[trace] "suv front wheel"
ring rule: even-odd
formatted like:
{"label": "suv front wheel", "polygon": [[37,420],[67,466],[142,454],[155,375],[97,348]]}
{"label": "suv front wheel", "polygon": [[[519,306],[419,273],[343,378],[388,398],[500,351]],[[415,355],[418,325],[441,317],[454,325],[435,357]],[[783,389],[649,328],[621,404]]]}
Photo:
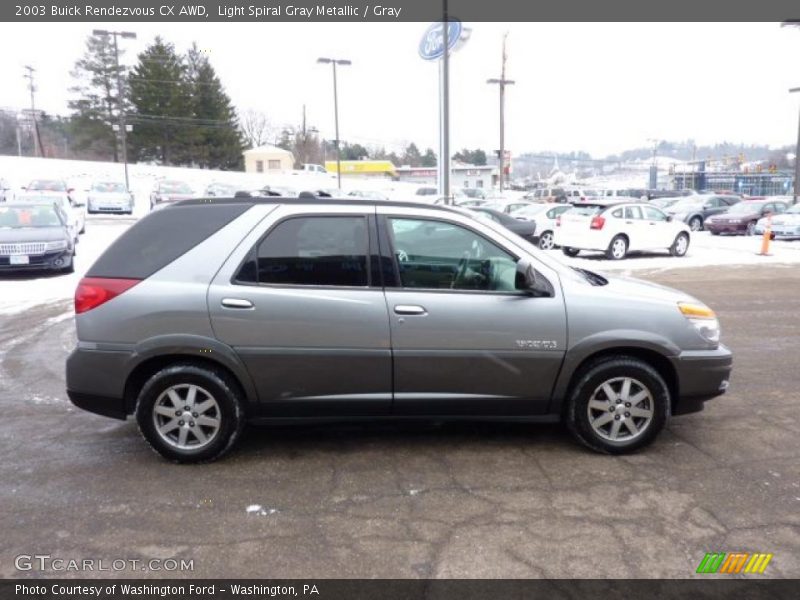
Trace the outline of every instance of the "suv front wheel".
{"label": "suv front wheel", "polygon": [[155,373],[144,385],[139,395],[136,411],[136,419],[142,434],[154,450],[167,459],[184,463],[208,462],[219,458],[233,445],[243,429],[244,419],[241,395],[236,384],[225,372],[210,367],[183,363],[169,366]]}
{"label": "suv front wheel", "polygon": [[611,454],[620,454],[636,450],[651,443],[666,423],[670,414],[670,392],[663,378],[652,366],[638,359],[626,357],[611,357],[592,364],[581,371],[569,397],[567,409],[567,425],[577,439],[594,450]]}

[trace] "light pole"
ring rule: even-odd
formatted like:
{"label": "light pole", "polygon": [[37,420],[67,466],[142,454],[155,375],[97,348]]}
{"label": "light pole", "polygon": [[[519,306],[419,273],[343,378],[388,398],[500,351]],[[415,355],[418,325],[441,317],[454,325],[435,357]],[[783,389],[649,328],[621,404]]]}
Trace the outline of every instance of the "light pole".
{"label": "light pole", "polygon": [[113,31],[94,29],[92,35],[101,36],[113,36],[115,57],[115,64],[118,93],[117,99],[119,116],[119,128],[121,137],[122,155],[123,160],[126,190],[130,192],[128,168],[127,153],[127,126],[125,120],[125,116],[123,92],[122,80],[119,59],[119,54],[117,38],[121,37],[124,39],[136,39],[136,33],[124,31]]}
{"label": "light pole", "polygon": [[[800,118],[799,116],[798,125],[798,134],[795,155],[795,171],[793,191],[793,204],[797,204],[800,189]],[[789,89],[790,94],[800,92],[800,87]]]}
{"label": "light pole", "polygon": [[514,84],[515,80],[506,79],[505,75],[506,67],[506,39],[508,34],[506,32],[503,37],[501,77],[499,79],[495,78],[486,80],[488,84],[495,84],[499,85],[500,108],[499,109],[500,127],[499,138],[500,136],[499,162],[500,166],[499,173],[499,191],[502,192],[504,188],[505,161],[504,129],[505,115],[505,86]]}
{"label": "light pole", "polygon": [[317,59],[317,63],[324,64],[331,64],[333,72],[334,109],[335,117],[335,138],[334,142],[336,150],[337,174],[337,186],[341,191],[341,158],[339,132],[338,109],[337,71],[337,65],[344,66],[348,66],[352,64],[350,60],[321,57]]}

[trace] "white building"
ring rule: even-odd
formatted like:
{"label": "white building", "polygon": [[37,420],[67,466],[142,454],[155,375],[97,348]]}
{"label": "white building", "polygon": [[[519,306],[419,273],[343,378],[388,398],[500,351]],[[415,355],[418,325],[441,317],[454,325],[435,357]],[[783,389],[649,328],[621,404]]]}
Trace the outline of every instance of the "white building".
{"label": "white building", "polygon": [[[452,189],[465,188],[491,188],[496,184],[499,174],[497,166],[481,166],[462,164],[452,164],[450,185]],[[421,185],[437,185],[437,167],[415,167],[403,166],[396,169],[397,177],[399,181],[415,183]]]}

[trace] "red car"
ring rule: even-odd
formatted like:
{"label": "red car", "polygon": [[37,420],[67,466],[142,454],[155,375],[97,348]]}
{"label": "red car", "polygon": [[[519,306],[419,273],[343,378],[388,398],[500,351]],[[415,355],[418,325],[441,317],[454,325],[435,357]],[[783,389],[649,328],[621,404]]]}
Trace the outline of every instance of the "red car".
{"label": "red car", "polygon": [[718,235],[722,233],[729,233],[753,235],[757,221],[769,214],[777,214],[785,212],[789,206],[786,202],[767,199],[746,200],[734,205],[725,212],[708,218],[705,222],[705,228],[713,235]]}

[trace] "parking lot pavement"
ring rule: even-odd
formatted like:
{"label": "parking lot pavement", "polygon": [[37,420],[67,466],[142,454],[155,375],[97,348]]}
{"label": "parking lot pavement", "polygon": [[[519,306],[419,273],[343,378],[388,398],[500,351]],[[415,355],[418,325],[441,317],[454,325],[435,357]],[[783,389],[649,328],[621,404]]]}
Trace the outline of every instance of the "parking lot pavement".
{"label": "parking lot pavement", "polygon": [[64,397],[64,360],[75,340],[66,300],[0,319],[0,467],[1,577],[15,577],[14,556],[39,553],[69,559],[194,559],[193,572],[45,572],[36,576],[384,577],[690,577],[707,551],[757,551],[775,554],[764,576],[800,577],[800,373],[798,361],[800,274],[796,267],[687,269],[644,276],[686,290],[719,310],[724,340],[736,353],[731,391],[698,414],[675,418],[652,447],[636,455],[617,458],[593,454],[574,443],[558,426],[475,424],[371,425],[340,427],[250,428],[239,446],[224,460],[205,466],[179,466],[164,462],[144,445],[133,423],[114,421],[73,409]]}

